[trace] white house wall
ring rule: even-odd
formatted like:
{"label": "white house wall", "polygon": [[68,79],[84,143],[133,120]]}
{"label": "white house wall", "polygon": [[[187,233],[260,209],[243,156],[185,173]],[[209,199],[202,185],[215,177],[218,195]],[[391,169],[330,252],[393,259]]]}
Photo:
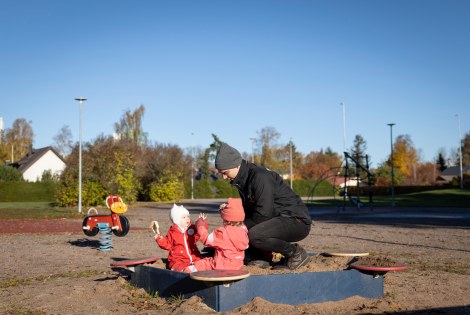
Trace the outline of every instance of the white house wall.
{"label": "white house wall", "polygon": [[50,170],[53,175],[59,174],[63,171],[65,167],[65,163],[55,154],[50,150],[46,153],[32,165],[23,173],[23,178],[28,181],[33,182],[40,180],[45,170]]}

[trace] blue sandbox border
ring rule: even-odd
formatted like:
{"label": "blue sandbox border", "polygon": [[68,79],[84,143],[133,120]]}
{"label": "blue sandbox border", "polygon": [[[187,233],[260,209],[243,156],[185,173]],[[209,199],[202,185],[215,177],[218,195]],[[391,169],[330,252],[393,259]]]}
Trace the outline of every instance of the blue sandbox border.
{"label": "blue sandbox border", "polygon": [[160,297],[177,297],[182,295],[185,299],[195,295],[200,297],[208,306],[219,312],[229,311],[250,301],[255,297],[259,297],[274,303],[294,305],[342,300],[356,295],[367,298],[382,298],[384,293],[384,282],[383,275],[375,275],[354,270],[278,274],[260,275],[252,275],[247,278],[229,283],[196,281],[190,278],[188,274],[139,264],[131,276],[131,283],[146,290],[146,292],[153,294],[157,292]]}

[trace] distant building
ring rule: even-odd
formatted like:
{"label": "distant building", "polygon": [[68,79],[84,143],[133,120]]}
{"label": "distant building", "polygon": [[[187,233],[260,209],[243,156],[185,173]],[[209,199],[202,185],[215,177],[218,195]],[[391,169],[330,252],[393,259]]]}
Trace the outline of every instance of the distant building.
{"label": "distant building", "polygon": [[[442,184],[451,183],[454,178],[458,179],[460,176],[460,166],[451,166],[444,170],[437,178],[437,182],[438,182]],[[469,170],[470,170],[470,165],[466,165],[462,167],[462,173],[464,173]]]}
{"label": "distant building", "polygon": [[52,175],[60,175],[65,168],[66,164],[60,154],[53,148],[49,146],[44,148],[34,149],[31,147],[26,156],[20,160],[10,165],[16,167],[22,174],[24,179],[27,181],[33,182],[41,180],[42,176],[45,171],[50,171]]}

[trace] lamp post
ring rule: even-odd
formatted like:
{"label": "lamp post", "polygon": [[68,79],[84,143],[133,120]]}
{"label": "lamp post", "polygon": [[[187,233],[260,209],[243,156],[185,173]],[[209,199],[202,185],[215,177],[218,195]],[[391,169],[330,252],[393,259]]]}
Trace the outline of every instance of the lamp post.
{"label": "lamp post", "polygon": [[394,167],[393,148],[393,142],[392,129],[395,124],[396,123],[389,123],[388,126],[390,126],[390,131],[391,149],[391,158],[390,156],[391,162],[391,180],[392,198],[392,207],[396,206],[395,205],[395,201],[394,182]]}
{"label": "lamp post", "polygon": [[291,138],[289,142],[290,150],[290,188],[293,189],[293,164],[292,147],[292,140]]}
{"label": "lamp post", "polygon": [[79,171],[78,190],[79,194],[78,201],[78,212],[81,213],[82,211],[82,103],[86,101],[87,99],[82,97],[75,98],[75,100],[79,102]]}
{"label": "lamp post", "polygon": [[342,103],[340,103],[340,106],[342,106],[343,130],[343,152],[346,152],[346,120],[345,105]]}
{"label": "lamp post", "polygon": [[251,139],[251,149],[252,153],[251,162],[254,163],[254,141],[257,139],[253,138],[249,138],[250,141]]}
{"label": "lamp post", "polygon": [[[193,143],[191,151],[192,158],[191,161],[191,200],[194,200],[194,143]],[[191,133],[191,136],[194,136],[194,133]]]}
{"label": "lamp post", "polygon": [[459,139],[459,150],[460,168],[460,189],[463,189],[463,174],[462,155],[462,143],[461,132],[460,119],[460,115],[458,114],[454,115],[456,116],[458,121]]}

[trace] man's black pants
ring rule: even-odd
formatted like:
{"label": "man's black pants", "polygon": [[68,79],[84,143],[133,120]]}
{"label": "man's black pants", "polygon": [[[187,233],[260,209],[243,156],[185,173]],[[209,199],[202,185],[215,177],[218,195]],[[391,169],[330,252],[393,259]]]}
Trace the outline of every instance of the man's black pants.
{"label": "man's black pants", "polygon": [[280,253],[286,257],[290,257],[295,252],[296,246],[291,242],[297,242],[307,237],[311,228],[311,224],[306,224],[298,218],[292,217],[285,217],[279,216],[263,222],[250,228],[248,233],[250,246],[246,253],[247,253],[247,258],[252,260],[257,259],[262,259],[263,253],[271,254],[271,252]]}

